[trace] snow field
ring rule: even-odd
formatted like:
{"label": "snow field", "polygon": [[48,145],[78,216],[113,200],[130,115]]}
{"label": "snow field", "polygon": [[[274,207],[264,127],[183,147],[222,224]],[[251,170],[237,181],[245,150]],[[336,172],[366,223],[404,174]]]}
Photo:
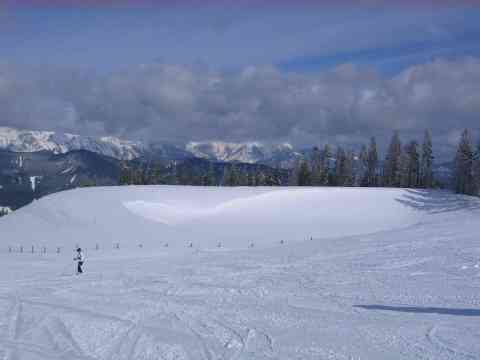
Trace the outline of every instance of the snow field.
{"label": "snow field", "polygon": [[370,190],[331,188],[327,189],[277,188],[214,188],[167,186],[135,187],[137,186],[78,189],[51,195],[16,212],[14,216],[6,218],[2,223],[3,238],[51,248],[60,246],[73,248],[76,244],[92,249],[96,247],[111,248],[120,243],[122,247],[134,248],[143,242],[151,250],[161,249],[165,244],[182,247],[193,242],[196,248],[215,248],[219,243],[228,248],[246,248],[253,243],[256,247],[274,246],[282,240],[286,242],[325,238],[348,236],[405,227],[420,221],[423,215],[414,208],[401,203],[402,192],[394,189]]}
{"label": "snow field", "polygon": [[[88,249],[85,276],[73,276],[73,253],[37,254],[0,252],[0,358],[13,359],[371,359],[480,359],[480,246],[478,242],[480,203],[477,199],[432,191],[358,189],[206,189],[190,187],[128,187],[75,190],[47,197],[0,220],[0,247],[7,244],[4,235],[40,241],[50,247],[63,243],[66,248],[78,241]],[[112,247],[113,238],[123,243],[119,251]],[[225,244],[220,250],[215,246],[220,237]],[[91,250],[95,242],[103,246],[99,251]],[[144,239],[144,248],[137,248],[138,239]],[[172,245],[165,249],[163,242],[167,237]],[[193,238],[194,248],[185,246]],[[253,249],[248,247],[249,241],[256,241]]]}

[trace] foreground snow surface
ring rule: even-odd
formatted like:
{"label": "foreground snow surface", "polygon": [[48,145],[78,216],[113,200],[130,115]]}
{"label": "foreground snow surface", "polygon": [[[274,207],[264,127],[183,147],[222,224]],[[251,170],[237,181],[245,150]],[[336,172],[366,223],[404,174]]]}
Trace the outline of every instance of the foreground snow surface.
{"label": "foreground snow surface", "polygon": [[[74,190],[49,196],[0,220],[0,359],[383,359],[480,359],[480,202],[476,199],[435,191],[368,189],[197,188],[193,187],[123,187]],[[73,276],[73,248],[77,243],[84,248],[87,258],[84,275]]]}

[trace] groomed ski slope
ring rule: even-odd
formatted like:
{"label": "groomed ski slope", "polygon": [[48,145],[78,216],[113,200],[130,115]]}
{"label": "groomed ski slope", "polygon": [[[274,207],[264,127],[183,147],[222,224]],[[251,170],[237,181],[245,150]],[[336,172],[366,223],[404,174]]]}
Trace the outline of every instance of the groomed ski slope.
{"label": "groomed ski slope", "polygon": [[16,212],[14,216],[5,218],[1,228],[6,239],[21,239],[27,244],[35,244],[39,246],[73,246],[77,243],[87,247],[100,243],[105,248],[119,242],[124,246],[136,246],[139,242],[148,243],[149,249],[161,247],[166,242],[184,248],[185,242],[193,242],[197,247],[206,248],[216,245],[220,241],[230,248],[247,248],[252,241],[257,246],[274,246],[281,240],[300,241],[311,237],[324,238],[348,236],[401,228],[417,223],[422,215],[417,212],[414,207],[404,206],[399,200],[403,193],[396,190],[366,190],[333,188],[327,189],[243,188],[190,187],[166,186],[137,187],[132,186],[85,189],[78,189],[51,195]]}
{"label": "groomed ski slope", "polygon": [[[385,359],[480,359],[480,200],[439,191],[339,188],[209,188],[168,186],[79,189],[51,195],[0,219],[0,359]],[[84,248],[87,259],[84,276],[74,276],[73,249],[77,244]]]}

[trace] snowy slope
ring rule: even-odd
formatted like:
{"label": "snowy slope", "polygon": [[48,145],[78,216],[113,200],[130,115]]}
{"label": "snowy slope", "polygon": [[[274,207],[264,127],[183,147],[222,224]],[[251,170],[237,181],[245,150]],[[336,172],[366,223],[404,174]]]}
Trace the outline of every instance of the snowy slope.
{"label": "snowy slope", "polygon": [[[226,359],[316,359],[480,359],[480,248],[477,237],[480,220],[480,200],[439,191],[329,188],[319,189],[162,187],[164,186],[78,189],[51,195],[0,219],[0,359],[175,359],[179,360]],[[76,242],[84,248],[87,258],[84,276],[73,276],[72,247]],[[55,252],[57,246],[63,246],[59,255]]]}
{"label": "snowy slope", "polygon": [[[193,241],[202,246],[211,246],[222,241],[235,248],[245,248],[252,242],[262,246],[274,245],[281,240],[302,240],[312,237],[320,238],[337,237],[376,232],[409,226],[422,219],[415,209],[403,205],[396,199],[402,197],[403,191],[392,189],[372,190],[317,188],[233,188],[160,186],[133,187],[77,189],[48,196],[16,212],[2,228],[2,232],[8,238],[20,238],[28,242],[37,242],[40,236],[42,244],[55,245],[66,241],[83,242],[88,241],[103,242],[105,237],[129,245],[138,238],[161,246],[166,238],[172,242]],[[357,205],[345,208],[347,201]],[[29,230],[32,226],[36,229],[35,234]],[[58,235],[65,232],[65,240]],[[345,219],[348,219],[349,225],[345,227]],[[24,223],[29,227],[17,226]],[[106,235],[98,238],[97,233]],[[364,215],[369,213],[367,222]]]}
{"label": "snowy slope", "polygon": [[0,149],[3,149],[18,152],[25,152],[50,151],[57,154],[62,153],[66,153],[73,150],[85,150],[120,159],[131,160],[141,155],[144,150],[144,146],[142,144],[113,137],[106,137],[94,138],[77,135],[57,133],[48,131],[41,131],[21,130],[5,127],[0,127]]}

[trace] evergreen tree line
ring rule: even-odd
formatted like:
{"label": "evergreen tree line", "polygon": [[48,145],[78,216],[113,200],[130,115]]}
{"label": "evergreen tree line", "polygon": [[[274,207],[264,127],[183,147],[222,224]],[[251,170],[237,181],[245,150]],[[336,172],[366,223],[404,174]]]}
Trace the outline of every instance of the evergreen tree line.
{"label": "evergreen tree line", "polygon": [[263,170],[251,171],[253,172],[244,171],[235,164],[231,164],[224,167],[223,175],[221,180],[217,185],[226,186],[279,186],[283,185],[282,178],[279,171],[269,171],[267,172]]}
{"label": "evergreen tree line", "polygon": [[121,167],[120,176],[120,185],[151,185],[155,184],[178,185],[213,186],[278,186],[286,184],[287,172],[281,169],[275,169],[262,165],[235,163],[220,163],[210,162],[203,160],[185,160],[187,161],[173,162],[166,165],[161,163],[153,164],[138,163],[134,164],[123,163]]}
{"label": "evergreen tree line", "polygon": [[[392,136],[383,161],[379,158],[375,136],[371,138],[368,145],[363,145],[358,153],[338,146],[334,152],[329,144],[321,148],[315,147],[310,156],[297,160],[291,170],[275,169],[260,165],[236,163],[217,163],[204,160],[200,162],[188,161],[163,164],[123,164],[120,176],[120,183],[140,185],[159,184],[168,184],[210,186],[349,186],[372,187],[417,188],[434,188],[440,186],[433,175],[434,155],[430,131],[426,130],[421,145],[414,140],[402,143],[399,132],[395,131]],[[453,187],[457,193],[476,195],[480,194],[480,144],[474,147],[469,130],[465,130],[462,134],[455,157],[453,180]]]}
{"label": "evergreen tree line", "polygon": [[380,163],[375,136],[371,138],[370,143],[362,146],[358,155],[353,151],[347,151],[339,145],[334,154],[329,144],[322,149],[314,148],[311,159],[298,161],[290,175],[289,185],[296,186],[335,186],[390,187],[431,188],[436,185],[433,174],[433,163],[434,159],[430,131],[425,132],[421,148],[416,141],[411,141],[402,146],[398,130],[393,135],[383,163]]}
{"label": "evergreen tree line", "polygon": [[458,193],[470,195],[480,195],[480,142],[475,146],[472,141],[472,138],[469,130],[465,129],[462,134],[456,152],[454,164],[454,172],[453,185],[456,192]]}

